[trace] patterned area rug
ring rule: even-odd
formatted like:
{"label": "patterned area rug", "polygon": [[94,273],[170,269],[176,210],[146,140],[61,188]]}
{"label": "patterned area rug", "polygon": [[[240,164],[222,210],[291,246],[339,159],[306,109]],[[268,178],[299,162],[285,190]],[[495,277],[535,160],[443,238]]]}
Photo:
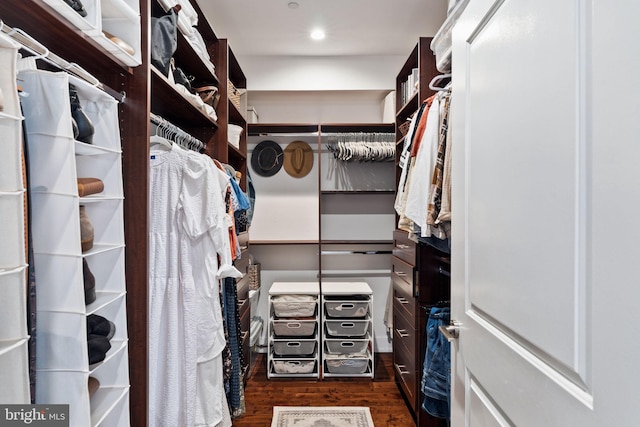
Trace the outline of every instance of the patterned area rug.
{"label": "patterned area rug", "polygon": [[369,408],[367,407],[288,407],[278,406],[273,408],[274,412],[271,427],[374,427]]}

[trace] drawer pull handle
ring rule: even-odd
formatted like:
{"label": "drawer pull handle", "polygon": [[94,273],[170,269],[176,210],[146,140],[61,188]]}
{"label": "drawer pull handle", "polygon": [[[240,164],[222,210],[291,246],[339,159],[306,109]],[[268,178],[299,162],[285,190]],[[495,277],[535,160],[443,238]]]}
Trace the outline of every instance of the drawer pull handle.
{"label": "drawer pull handle", "polygon": [[399,303],[404,305],[409,304],[409,302],[406,298],[402,297],[396,297],[396,299],[397,299]]}
{"label": "drawer pull handle", "polygon": [[356,343],[347,341],[345,342],[341,342],[340,345],[342,347],[354,347]]}
{"label": "drawer pull handle", "polygon": [[409,247],[409,245],[403,244],[397,244],[396,246],[401,249],[408,249]]}
{"label": "drawer pull handle", "polygon": [[405,329],[397,329],[396,327],[396,333],[402,338],[408,337],[410,336],[406,331]]}
{"label": "drawer pull handle", "polygon": [[299,342],[287,342],[287,347],[300,347],[301,345],[301,343]]}
{"label": "drawer pull handle", "polygon": [[344,322],[340,324],[341,327],[346,328],[353,328],[355,327],[355,323],[349,322]]}
{"label": "drawer pull handle", "polygon": [[405,277],[407,273],[399,271],[394,271],[395,274],[400,277]]}
{"label": "drawer pull handle", "polygon": [[287,326],[287,328],[294,329],[301,328],[301,324],[299,323],[288,323]]}
{"label": "drawer pull handle", "polygon": [[352,303],[342,303],[340,306],[341,309],[352,309],[356,306]]}
{"label": "drawer pull handle", "polygon": [[410,374],[410,372],[406,370],[406,366],[404,365],[395,364],[396,368],[400,374],[401,375],[405,375]]}

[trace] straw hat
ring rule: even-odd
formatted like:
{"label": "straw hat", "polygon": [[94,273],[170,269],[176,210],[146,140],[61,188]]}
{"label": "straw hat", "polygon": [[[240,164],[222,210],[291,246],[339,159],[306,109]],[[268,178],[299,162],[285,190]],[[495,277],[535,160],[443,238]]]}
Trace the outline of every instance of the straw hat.
{"label": "straw hat", "polygon": [[305,141],[293,141],[285,148],[284,155],[284,169],[289,175],[295,178],[301,178],[307,175],[312,169],[314,161],[314,156],[312,148]]}

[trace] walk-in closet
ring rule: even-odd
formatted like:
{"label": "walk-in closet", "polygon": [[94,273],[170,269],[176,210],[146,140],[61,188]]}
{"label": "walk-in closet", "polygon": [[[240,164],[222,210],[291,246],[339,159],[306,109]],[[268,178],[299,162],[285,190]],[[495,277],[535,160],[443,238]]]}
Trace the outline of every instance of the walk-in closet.
{"label": "walk-in closet", "polygon": [[0,9],[0,327],[0,425],[91,427],[257,427],[634,426],[640,414],[634,395],[634,369],[640,350],[634,333],[640,323],[636,278],[640,169],[638,109],[640,54],[635,46],[640,7],[634,3],[466,0],[330,1],[295,0],[1,0]]}

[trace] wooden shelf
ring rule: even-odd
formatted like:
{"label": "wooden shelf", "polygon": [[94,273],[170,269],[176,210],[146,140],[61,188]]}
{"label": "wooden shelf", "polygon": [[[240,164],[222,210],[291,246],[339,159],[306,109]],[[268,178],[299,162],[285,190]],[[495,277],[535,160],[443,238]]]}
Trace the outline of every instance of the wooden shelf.
{"label": "wooden shelf", "polygon": [[262,124],[264,123],[256,124],[249,123],[248,126],[248,132],[249,136],[259,136],[280,135],[284,136],[289,135],[301,135],[301,134],[314,136],[318,136],[318,124],[286,124],[278,123]]}
{"label": "wooden shelf", "polygon": [[213,130],[218,127],[217,122],[212,119],[192,104],[179,92],[174,87],[164,75],[159,71],[155,67],[151,66],[151,83],[152,87],[151,96],[151,111],[161,116],[177,126],[185,128],[200,127],[208,128]]}
{"label": "wooden shelf", "polygon": [[5,23],[11,27],[22,29],[35,39],[43,41],[49,50],[59,55],[68,61],[79,64],[98,79],[102,81],[109,81],[104,75],[116,71],[120,73],[132,74],[132,68],[127,65],[103,47],[88,34],[76,27],[68,20],[63,17],[55,10],[41,0],[19,1],[1,0],[0,5],[0,16]]}

